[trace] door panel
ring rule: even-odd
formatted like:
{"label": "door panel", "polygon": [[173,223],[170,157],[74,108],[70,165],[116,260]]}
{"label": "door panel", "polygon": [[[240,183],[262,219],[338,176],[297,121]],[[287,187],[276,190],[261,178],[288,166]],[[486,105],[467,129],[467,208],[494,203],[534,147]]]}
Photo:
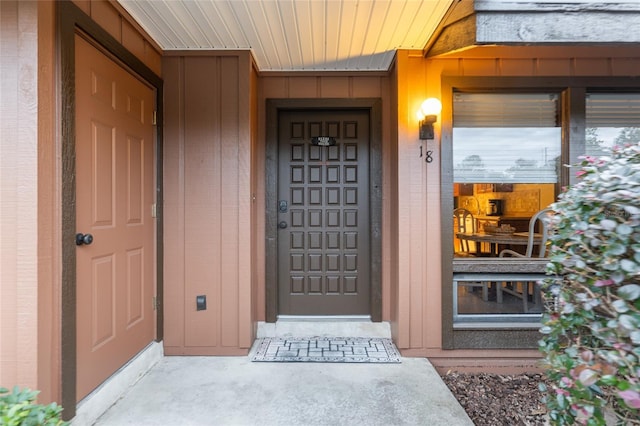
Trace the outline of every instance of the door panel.
{"label": "door panel", "polygon": [[[369,196],[369,117],[367,111],[283,111],[279,119],[278,242],[278,275],[279,313],[290,315],[361,315],[370,313]],[[311,137],[328,136],[335,138],[336,144],[332,146],[311,145]]]}
{"label": "door panel", "polygon": [[76,35],[76,225],[78,233],[93,234],[93,243],[77,246],[76,256],[77,370],[77,400],[84,397],[153,340],[155,335],[155,313],[152,306],[152,299],[155,293],[155,275],[154,220],[151,216],[151,207],[154,202],[154,152],[152,115],[155,103],[154,91],[80,37]]}

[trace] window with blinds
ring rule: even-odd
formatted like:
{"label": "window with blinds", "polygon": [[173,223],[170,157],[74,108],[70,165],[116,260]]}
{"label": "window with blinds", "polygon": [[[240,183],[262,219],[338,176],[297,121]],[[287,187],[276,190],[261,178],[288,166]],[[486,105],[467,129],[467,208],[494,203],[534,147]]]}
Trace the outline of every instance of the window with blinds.
{"label": "window with blinds", "polygon": [[640,143],[640,93],[588,93],[586,100],[586,155],[599,156],[606,155],[606,147],[631,143]]}
{"label": "window with blinds", "polygon": [[561,149],[561,132],[559,121],[558,95],[553,93],[454,93],[453,106],[453,139],[454,183],[556,183],[558,175],[557,171]]}

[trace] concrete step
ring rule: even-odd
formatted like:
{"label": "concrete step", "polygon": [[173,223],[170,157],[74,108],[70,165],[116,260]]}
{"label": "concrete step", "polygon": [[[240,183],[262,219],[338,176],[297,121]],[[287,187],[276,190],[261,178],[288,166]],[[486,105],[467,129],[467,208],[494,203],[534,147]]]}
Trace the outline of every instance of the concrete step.
{"label": "concrete step", "polygon": [[391,338],[391,332],[389,322],[371,322],[368,317],[283,317],[281,315],[275,323],[258,322],[257,338],[270,337],[368,337]]}

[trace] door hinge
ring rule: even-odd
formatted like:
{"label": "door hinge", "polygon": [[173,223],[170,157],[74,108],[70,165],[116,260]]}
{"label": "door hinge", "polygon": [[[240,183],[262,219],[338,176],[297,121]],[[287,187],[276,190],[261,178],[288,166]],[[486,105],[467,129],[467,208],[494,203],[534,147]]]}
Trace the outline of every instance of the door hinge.
{"label": "door hinge", "polygon": [[157,111],[154,110],[152,116],[152,125],[157,125]]}
{"label": "door hinge", "polygon": [[159,308],[159,302],[157,296],[153,296],[152,301],[152,306],[154,311],[158,310]]}
{"label": "door hinge", "polygon": [[151,216],[152,218],[156,218],[157,216],[157,204],[155,203],[151,205]]}

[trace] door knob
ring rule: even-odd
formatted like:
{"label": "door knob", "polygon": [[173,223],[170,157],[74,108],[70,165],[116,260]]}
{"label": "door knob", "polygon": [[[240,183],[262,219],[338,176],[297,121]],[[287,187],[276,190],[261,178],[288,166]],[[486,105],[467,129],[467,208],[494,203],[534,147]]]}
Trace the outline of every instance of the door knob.
{"label": "door knob", "polygon": [[87,234],[77,233],[76,236],[76,245],[80,246],[81,245],[90,245],[93,241],[93,237],[91,234]]}
{"label": "door knob", "polygon": [[288,222],[282,221],[278,223],[278,228],[283,229],[287,228],[288,224],[286,223]]}

